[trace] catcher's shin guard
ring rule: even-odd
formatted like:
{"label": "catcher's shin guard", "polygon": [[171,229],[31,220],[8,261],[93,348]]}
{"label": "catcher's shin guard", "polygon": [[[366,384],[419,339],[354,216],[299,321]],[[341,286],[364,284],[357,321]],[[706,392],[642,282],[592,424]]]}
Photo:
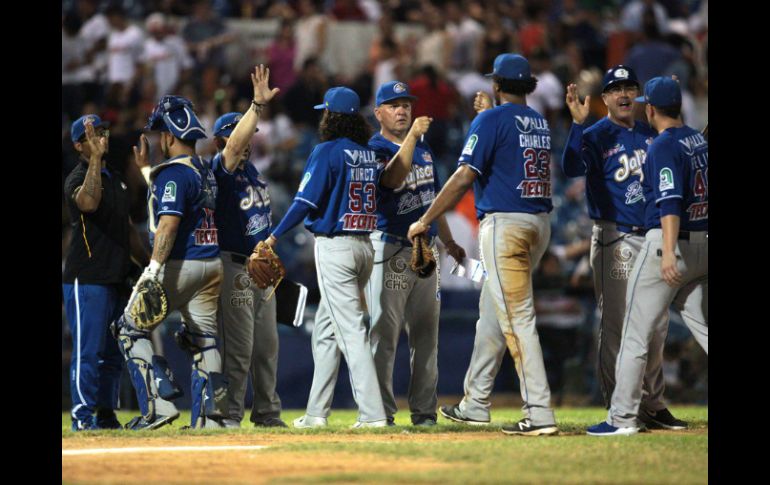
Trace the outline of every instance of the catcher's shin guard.
{"label": "catcher's shin guard", "polygon": [[159,395],[162,399],[171,400],[182,396],[183,392],[174,379],[166,360],[160,356],[153,355],[150,362],[135,354],[135,342],[142,340],[149,340],[149,333],[135,330],[124,324],[122,317],[114,324],[113,332],[117,332],[119,348],[126,361],[132,384],[135,389],[141,414],[148,420],[154,419],[156,411],[155,400]]}
{"label": "catcher's shin guard", "polygon": [[204,357],[207,353],[216,352],[217,341],[216,336],[211,334],[189,332],[185,326],[175,334],[176,342],[185,350],[191,353],[193,358],[191,381],[192,390],[191,423],[191,428],[202,428],[212,425],[219,427],[214,421],[227,417],[226,404],[227,382],[222,373],[207,368],[204,364]]}
{"label": "catcher's shin guard", "polygon": [[[227,386],[227,382],[223,374],[218,372],[208,372],[201,370],[194,362],[192,373],[192,391],[191,424],[191,428],[203,428],[208,427],[209,421],[218,421],[226,417],[225,409]],[[212,423],[216,428],[220,425]]]}

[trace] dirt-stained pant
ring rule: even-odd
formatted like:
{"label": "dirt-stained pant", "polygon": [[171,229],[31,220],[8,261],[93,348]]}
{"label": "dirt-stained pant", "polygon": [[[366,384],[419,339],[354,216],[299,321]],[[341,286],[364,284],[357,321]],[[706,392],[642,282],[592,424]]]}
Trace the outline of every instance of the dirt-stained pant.
{"label": "dirt-stained pant", "polygon": [[532,283],[532,271],[543,255],[550,239],[550,224],[548,214],[504,213],[491,213],[480,222],[480,247],[487,275],[483,288],[484,296],[491,301],[491,305],[480,303],[480,321],[493,318],[488,314],[492,308],[505,340],[506,345],[513,358],[520,383],[520,391],[524,404],[522,409],[533,425],[555,424],[555,418],[550,403],[550,395],[539,338],[535,323],[536,316],[534,307]]}
{"label": "dirt-stained pant", "polygon": [[672,288],[661,277],[662,229],[652,229],[647,232],[644,243],[631,273],[626,299],[626,312],[616,366],[616,384],[612,397],[607,422],[616,427],[635,427],[642,398],[642,384],[653,335],[662,328],[667,332],[669,307],[673,303],[680,309],[684,320],[706,352],[708,347],[708,232],[691,232],[688,237],[677,241],[677,266],[682,276],[682,285]]}
{"label": "dirt-stained pant", "polygon": [[222,250],[221,255],[224,269],[224,274],[218,314],[221,333],[221,343],[224,375],[228,381],[228,417],[240,422],[244,415],[244,403],[249,373],[251,370],[251,381],[254,394],[251,416],[251,422],[258,422],[270,417],[280,417],[281,402],[276,390],[276,379],[279,347],[276,317],[276,300],[274,296],[267,301],[263,299],[272,291],[272,287],[262,290],[254,285],[245,270],[244,264],[245,256]]}
{"label": "dirt-stained pant", "polygon": [[[196,337],[196,343],[203,347],[214,346],[202,352],[199,368],[207,373],[222,372],[222,363],[219,351],[215,345],[218,333],[216,316],[223,271],[220,257],[210,259],[200,260],[169,260],[159,273],[159,280],[167,293],[169,313],[178,310],[188,331],[210,337]],[[130,356],[142,359],[146,362],[152,362],[152,357],[155,353],[149,336],[150,332],[137,331],[130,317],[126,314],[127,325],[120,329],[121,336],[135,336],[140,334],[144,337],[136,339],[130,351]],[[157,414],[166,416],[178,413],[174,404],[159,397],[155,397],[155,409]],[[215,408],[224,415],[226,411],[226,399],[215,396]],[[150,388],[152,395],[158,396],[156,381],[151,381]]]}

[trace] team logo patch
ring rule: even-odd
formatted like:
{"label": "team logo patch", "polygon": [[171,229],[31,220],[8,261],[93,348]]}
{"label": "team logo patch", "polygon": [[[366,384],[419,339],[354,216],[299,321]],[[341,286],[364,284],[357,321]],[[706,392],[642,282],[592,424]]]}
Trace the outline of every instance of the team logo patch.
{"label": "team logo patch", "polygon": [[646,139],[646,143],[647,145],[651,145],[654,139],[651,137],[650,137]]}
{"label": "team logo patch", "polygon": [[93,116],[89,115],[84,118],[83,123],[85,125],[91,123],[93,123],[95,119]]}
{"label": "team logo patch", "polygon": [[629,278],[632,268],[634,253],[631,247],[622,243],[614,248],[613,253],[614,258],[610,270],[610,278],[618,280],[626,280]]}
{"label": "team logo patch", "polygon": [[519,116],[515,116],[515,123],[518,130],[522,133],[526,134],[532,131],[534,125],[531,118]]}
{"label": "team logo patch", "polygon": [[174,181],[168,181],[165,186],[161,202],[176,202],[177,185]]}
{"label": "team logo patch", "polygon": [[423,152],[422,154],[422,158],[425,162],[430,163],[434,162],[433,161],[431,155],[427,152]]}
{"label": "team logo patch", "polygon": [[619,69],[615,71],[614,76],[617,78],[628,78],[629,74],[627,70],[625,69]]}
{"label": "team logo patch", "polygon": [[302,192],[309,181],[310,181],[311,177],[311,173],[307,172],[303,177],[303,178],[300,183],[299,188],[299,192]]}
{"label": "team logo patch", "polygon": [[231,307],[253,306],[253,291],[251,288],[251,281],[248,275],[244,273],[238,273],[233,280],[233,290],[230,296],[230,303]]}
{"label": "team logo patch", "polygon": [[246,230],[246,235],[252,236],[257,234],[265,229],[269,226],[269,214],[256,214],[251,216],[248,222]]}
{"label": "team logo patch", "polygon": [[375,152],[370,150],[351,150],[345,149],[344,152],[346,155],[345,163],[349,166],[353,167],[357,167],[363,163],[370,163],[372,164],[377,163],[377,158]]}
{"label": "team logo patch", "polygon": [[393,257],[389,260],[388,264],[390,271],[394,272],[399,274],[404,273],[407,267],[406,262],[402,259],[397,257]]}
{"label": "team logo patch", "polygon": [[626,198],[626,205],[631,205],[637,202],[645,200],[643,193],[643,188],[640,181],[633,181],[627,188],[625,196]]}
{"label": "team logo patch", "polygon": [[393,88],[393,90],[394,92],[399,94],[405,92],[406,90],[406,86],[402,83],[396,83]]}
{"label": "team logo patch", "polygon": [[661,192],[674,189],[674,183],[673,174],[671,169],[666,167],[661,170],[659,174],[659,189]]}
{"label": "team logo patch", "polygon": [[474,134],[468,140],[462,152],[462,155],[472,155],[478,140],[478,136]]}
{"label": "team logo patch", "polygon": [[243,291],[251,286],[251,281],[248,275],[244,273],[239,273],[234,277],[233,284],[233,288],[237,291]]}

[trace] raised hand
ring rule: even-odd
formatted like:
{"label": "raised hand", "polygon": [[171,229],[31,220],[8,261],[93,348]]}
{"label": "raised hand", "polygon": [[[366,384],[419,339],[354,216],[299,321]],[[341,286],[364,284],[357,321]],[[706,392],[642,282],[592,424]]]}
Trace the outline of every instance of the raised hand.
{"label": "raised hand", "polygon": [[414,120],[413,124],[409,131],[409,135],[414,137],[418,139],[425,134],[428,130],[433,118],[426,116],[421,116]]}
{"label": "raised hand", "polygon": [[572,116],[573,120],[576,124],[580,124],[584,123],[589,114],[590,96],[587,96],[582,104],[580,103],[576,84],[567,85],[566,102]]}
{"label": "raised hand", "polygon": [[254,101],[259,104],[267,104],[274,96],[280,92],[280,88],[269,88],[269,79],[270,69],[261,64],[255,68],[255,72],[251,74],[251,77],[254,90]]}
{"label": "raised hand", "polygon": [[141,168],[149,166],[148,154],[149,152],[149,142],[144,134],[140,134],[139,146],[132,146],[135,159],[135,163],[141,170]]}
{"label": "raised hand", "polygon": [[92,121],[87,121],[85,124],[86,142],[89,146],[92,160],[95,159],[101,161],[102,156],[107,152],[108,141],[106,136],[96,136]]}

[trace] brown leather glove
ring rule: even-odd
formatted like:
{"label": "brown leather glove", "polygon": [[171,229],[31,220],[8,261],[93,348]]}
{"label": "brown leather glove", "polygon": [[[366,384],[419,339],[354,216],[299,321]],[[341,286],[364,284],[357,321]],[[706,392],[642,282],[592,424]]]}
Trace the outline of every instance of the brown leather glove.
{"label": "brown leather glove", "polygon": [[412,251],[410,266],[413,271],[421,278],[427,278],[431,276],[436,267],[436,262],[432,251],[425,237],[419,235],[414,237]]}
{"label": "brown leather glove", "polygon": [[271,246],[261,240],[255,248],[247,263],[247,270],[251,278],[260,289],[264,289],[270,286],[277,285],[286,274],[285,268],[280,259]]}

